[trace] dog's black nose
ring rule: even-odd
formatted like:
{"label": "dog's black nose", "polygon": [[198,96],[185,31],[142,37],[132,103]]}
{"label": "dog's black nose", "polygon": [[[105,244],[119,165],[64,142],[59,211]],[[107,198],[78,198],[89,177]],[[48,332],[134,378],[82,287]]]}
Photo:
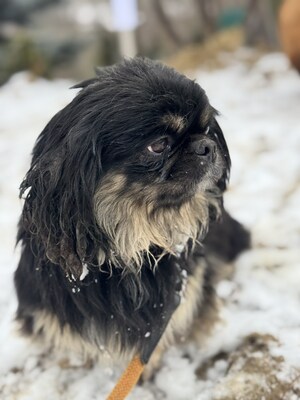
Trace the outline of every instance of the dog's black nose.
{"label": "dog's black nose", "polygon": [[195,153],[202,158],[208,161],[212,161],[215,159],[216,151],[216,145],[212,140],[208,139],[203,139],[192,142],[192,148]]}

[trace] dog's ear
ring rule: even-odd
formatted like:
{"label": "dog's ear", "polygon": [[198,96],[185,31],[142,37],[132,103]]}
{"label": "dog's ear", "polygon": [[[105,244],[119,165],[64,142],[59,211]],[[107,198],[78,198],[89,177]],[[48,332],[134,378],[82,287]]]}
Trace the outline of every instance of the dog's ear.
{"label": "dog's ear", "polygon": [[82,81],[72,86],[71,89],[75,89],[84,88],[91,85],[98,83],[103,78],[110,74],[113,68],[113,66],[108,66],[106,67],[95,67],[95,69],[96,77]]}
{"label": "dog's ear", "polygon": [[69,105],[53,117],[39,137],[33,151],[33,157],[31,166],[20,188],[20,194],[25,200],[21,222],[22,229],[34,240],[34,248],[40,249],[52,263],[64,265],[67,272],[77,277],[81,274],[83,262],[92,263],[99,250],[99,246],[103,247],[105,244],[94,217],[93,197],[102,172],[101,161],[101,139],[95,132],[93,121],[89,119],[89,114],[83,114],[87,108],[88,94],[81,93]]}

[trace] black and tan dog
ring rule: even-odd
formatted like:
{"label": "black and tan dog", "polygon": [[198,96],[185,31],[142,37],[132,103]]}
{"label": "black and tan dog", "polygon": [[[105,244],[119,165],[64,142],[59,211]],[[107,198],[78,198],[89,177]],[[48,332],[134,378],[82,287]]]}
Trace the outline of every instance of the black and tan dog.
{"label": "black and tan dog", "polygon": [[[149,356],[161,334],[162,336],[150,361],[150,367],[156,363],[162,350],[170,343],[186,337],[192,332],[196,320],[198,329],[205,325],[205,319],[212,319],[215,306],[213,285],[214,259],[230,261],[249,244],[249,234],[223,209],[222,196],[229,176],[230,158],[222,132],[216,120],[216,111],[209,103],[204,91],[198,84],[164,65],[146,59],[136,58],[98,71],[97,77],[76,86],[82,88],[73,101],[53,117],[39,137],[33,151],[32,164],[21,186],[21,195],[26,198],[17,236],[22,245],[21,259],[15,275],[15,281],[19,303],[17,317],[23,332],[57,345],[63,345],[91,356],[99,355],[108,356],[114,360],[125,359],[136,353]],[[173,305],[178,306],[172,316]],[[170,321],[165,330],[165,319]]]}

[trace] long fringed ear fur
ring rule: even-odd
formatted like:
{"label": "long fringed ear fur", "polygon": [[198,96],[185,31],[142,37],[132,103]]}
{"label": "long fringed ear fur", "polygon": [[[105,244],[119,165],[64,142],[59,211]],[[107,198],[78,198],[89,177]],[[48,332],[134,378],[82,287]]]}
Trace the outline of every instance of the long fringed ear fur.
{"label": "long fringed ear fur", "polygon": [[93,206],[93,196],[101,175],[101,138],[91,130],[95,116],[92,97],[87,87],[79,93],[72,102],[52,118],[39,137],[33,151],[33,157],[31,166],[20,188],[20,197],[24,197],[25,201],[20,226],[20,232],[26,232],[31,239],[34,250],[42,252],[38,258],[44,253],[51,262],[64,266],[66,271],[78,277],[82,270],[82,262],[94,263],[101,242],[102,251],[105,243],[94,217]]}

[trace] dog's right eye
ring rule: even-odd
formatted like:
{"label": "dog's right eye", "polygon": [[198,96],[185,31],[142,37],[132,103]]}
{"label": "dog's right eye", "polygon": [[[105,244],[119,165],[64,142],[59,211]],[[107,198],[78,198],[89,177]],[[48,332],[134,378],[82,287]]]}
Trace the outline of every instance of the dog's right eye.
{"label": "dog's right eye", "polygon": [[165,149],[169,146],[169,143],[168,138],[163,138],[161,139],[156,141],[147,147],[148,151],[155,154],[159,154],[163,153]]}

